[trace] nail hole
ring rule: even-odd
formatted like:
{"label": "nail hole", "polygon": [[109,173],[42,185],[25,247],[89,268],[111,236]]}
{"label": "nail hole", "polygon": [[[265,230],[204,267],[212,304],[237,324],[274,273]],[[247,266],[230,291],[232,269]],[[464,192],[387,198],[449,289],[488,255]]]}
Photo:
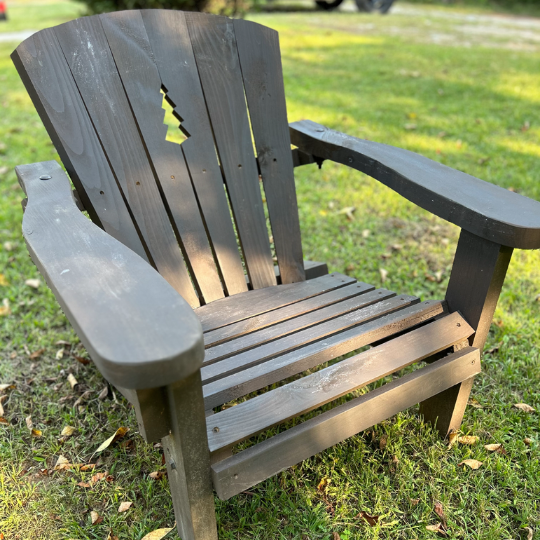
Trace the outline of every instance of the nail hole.
{"label": "nail hole", "polygon": [[238,474],[234,474],[234,479],[238,479]]}
{"label": "nail hole", "polygon": [[138,180],[136,183],[137,186],[141,184],[140,183]]}
{"label": "nail hole", "polygon": [[218,433],[219,431],[219,426],[218,428],[217,426],[213,428],[213,432]]}
{"label": "nail hole", "polygon": [[175,179],[175,176],[173,175],[170,176],[171,179]]}
{"label": "nail hole", "polygon": [[104,191],[100,191],[100,194],[103,195],[104,195]]}
{"label": "nail hole", "polygon": [[462,325],[459,323],[457,323],[457,327],[460,327]]}
{"label": "nail hole", "polygon": [[242,166],[240,163],[238,166],[239,169],[243,167]]}
{"label": "nail hole", "polygon": [[277,162],[277,159],[275,158],[273,158],[273,162]]}
{"label": "nail hole", "polygon": [[205,173],[206,173],[206,169],[203,169],[202,172]]}

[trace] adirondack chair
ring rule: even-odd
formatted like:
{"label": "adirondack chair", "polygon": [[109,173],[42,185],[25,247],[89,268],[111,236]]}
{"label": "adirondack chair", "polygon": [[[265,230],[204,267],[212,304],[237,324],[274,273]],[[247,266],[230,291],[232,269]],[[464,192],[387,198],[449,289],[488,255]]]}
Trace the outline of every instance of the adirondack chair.
{"label": "adirondack chair", "polygon": [[[54,161],[18,166],[16,172],[26,194],[23,232],[30,254],[101,373],[134,404],[141,435],[148,441],[162,440],[179,534],[184,540],[217,538],[212,486],[222,500],[228,498],[325,449],[419,402],[421,412],[444,435],[460,426],[475,374],[480,373],[480,357],[513,249],[540,249],[540,204],[407,151],[344,135],[307,120],[288,125],[277,32],[254,23],[203,14],[144,9],[87,17],[36,33],[15,49],[12,58],[70,177]],[[424,301],[367,284],[328,269],[325,264],[303,262],[293,167],[330,159],[372,176],[416,204],[462,228],[445,299]],[[422,360],[426,364],[371,391],[337,405],[233,454],[233,446],[289,419],[306,413]],[[162,92],[173,107],[187,139],[181,145],[166,141]],[[316,367],[371,344],[371,348],[315,371]],[[277,266],[274,262],[265,210],[268,214]],[[236,406],[220,409],[232,400],[241,400]]]}

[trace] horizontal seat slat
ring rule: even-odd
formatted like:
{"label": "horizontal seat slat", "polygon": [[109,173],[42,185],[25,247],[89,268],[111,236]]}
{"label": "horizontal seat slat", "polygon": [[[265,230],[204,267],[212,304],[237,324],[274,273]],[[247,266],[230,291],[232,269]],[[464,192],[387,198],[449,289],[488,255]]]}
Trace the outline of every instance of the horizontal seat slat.
{"label": "horizontal seat slat", "polygon": [[278,285],[241,293],[212,302],[195,310],[205,332],[282,307],[350,284],[357,280],[336,272],[303,282],[283,285]]}
{"label": "horizontal seat slat", "polygon": [[219,498],[225,500],[294,465],[420,402],[480,373],[480,355],[477,349],[468,347],[380,387],[366,394],[334,408],[287,430],[228,458],[217,462],[212,465],[213,484]]}
{"label": "horizontal seat slat", "polygon": [[454,313],[385,343],[302,378],[213,415],[211,421],[207,426],[207,432],[210,451],[212,452],[239,442],[286,420],[306,413],[331,401],[444,350],[469,337],[474,331],[458,313]]}
{"label": "horizontal seat slat", "polygon": [[291,304],[251,318],[242,320],[215,330],[205,333],[204,338],[206,347],[209,348],[226,342],[236,338],[278,323],[333,304],[365,293],[374,290],[376,287],[360,282],[356,282],[338,289],[325,292],[317,296]]}
{"label": "horizontal seat slat", "polygon": [[[355,311],[394,296],[394,292],[383,289],[379,289],[360,296],[356,296],[311,312],[252,333],[214,347],[206,351],[204,363],[207,365],[238,354],[243,351],[257,347],[279,338],[335,318],[350,312]],[[360,290],[353,285],[346,288]]]}
{"label": "horizontal seat slat", "polygon": [[[406,295],[384,299],[378,302],[322,323],[243,352],[210,365],[203,365],[201,372],[203,385],[279,356],[307,344],[324,338],[379,317],[418,302],[417,297]],[[367,296],[384,297],[384,293],[380,290],[381,294],[367,293]],[[393,294],[388,290],[386,294]]]}
{"label": "horizontal seat slat", "polygon": [[318,341],[293,351],[203,386],[203,392],[206,410],[212,408],[267,386],[370,344],[406,330],[444,313],[446,309],[445,304],[439,301],[427,301],[400,310],[353,328]]}

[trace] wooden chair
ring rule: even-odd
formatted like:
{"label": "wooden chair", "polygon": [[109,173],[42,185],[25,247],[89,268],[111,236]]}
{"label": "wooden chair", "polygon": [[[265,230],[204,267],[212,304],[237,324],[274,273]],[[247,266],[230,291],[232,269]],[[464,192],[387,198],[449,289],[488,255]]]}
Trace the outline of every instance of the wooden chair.
{"label": "wooden chair", "polygon": [[[74,184],[54,161],[18,166],[17,175],[26,194],[23,233],[33,259],[101,373],[134,404],[142,436],[148,441],[163,441],[178,529],[183,540],[217,538],[212,486],[223,500],[419,402],[421,413],[445,435],[460,424],[513,249],[540,249],[540,204],[407,151],[347,136],[306,120],[288,126],[277,32],[254,23],[209,15],[160,10],[122,12],[84,18],[35,33],[14,51],[12,58]],[[303,262],[293,167],[330,159],[369,174],[416,204],[462,228],[445,300],[425,301],[359,282],[339,273],[328,274],[325,264]],[[231,449],[239,442],[423,360],[426,365],[234,454]],[[162,92],[173,108],[188,138],[180,145],[166,141]],[[276,384],[371,344],[371,348],[288,383]],[[221,405],[247,395],[252,396],[233,407],[220,409]]]}

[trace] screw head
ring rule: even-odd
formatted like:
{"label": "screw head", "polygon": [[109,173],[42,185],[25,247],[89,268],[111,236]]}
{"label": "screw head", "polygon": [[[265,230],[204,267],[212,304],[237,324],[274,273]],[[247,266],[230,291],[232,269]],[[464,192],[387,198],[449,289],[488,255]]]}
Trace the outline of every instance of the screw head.
{"label": "screw head", "polygon": [[48,180],[52,178],[50,175],[42,175],[38,178],[41,180]]}
{"label": "screw head", "polygon": [[213,428],[213,432],[218,433],[219,431],[219,426],[218,428],[217,426]]}

